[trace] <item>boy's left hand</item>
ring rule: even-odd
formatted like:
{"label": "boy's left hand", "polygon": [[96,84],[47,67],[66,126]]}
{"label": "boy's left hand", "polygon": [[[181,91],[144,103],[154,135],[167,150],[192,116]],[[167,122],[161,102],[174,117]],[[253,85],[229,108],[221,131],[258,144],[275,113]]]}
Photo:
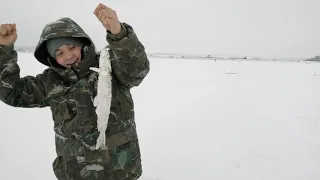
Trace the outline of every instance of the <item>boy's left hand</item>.
{"label": "boy's left hand", "polygon": [[94,12],[94,13],[99,20],[108,31],[115,35],[121,32],[121,25],[117,15],[115,11],[101,3],[99,3]]}

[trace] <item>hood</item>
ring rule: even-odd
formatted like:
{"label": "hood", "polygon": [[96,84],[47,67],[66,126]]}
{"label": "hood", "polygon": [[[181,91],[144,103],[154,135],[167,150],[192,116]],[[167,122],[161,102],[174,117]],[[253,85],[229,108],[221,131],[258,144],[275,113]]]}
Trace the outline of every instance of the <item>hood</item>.
{"label": "hood", "polygon": [[[77,74],[77,79],[81,79],[84,75],[83,73],[88,74],[87,72],[85,73],[84,71],[90,71],[89,68],[91,66],[95,66],[96,61],[95,58],[96,53],[94,44],[92,40],[76,22],[69,18],[64,17],[57,20],[46,25],[43,30],[41,34],[40,39],[36,47],[34,54],[35,58],[41,63],[52,68],[61,75],[65,76],[67,74]],[[79,38],[85,45],[82,52],[82,59],[77,67],[71,69],[67,69],[56,62],[56,60],[51,57],[48,52],[46,46],[46,42],[50,39],[58,37],[68,37]],[[74,77],[70,77],[68,78],[75,79]]]}

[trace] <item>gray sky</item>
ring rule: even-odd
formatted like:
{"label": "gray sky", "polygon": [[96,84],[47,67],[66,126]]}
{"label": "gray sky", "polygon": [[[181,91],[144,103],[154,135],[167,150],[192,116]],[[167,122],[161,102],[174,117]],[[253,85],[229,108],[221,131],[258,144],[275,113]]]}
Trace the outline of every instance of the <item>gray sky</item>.
{"label": "gray sky", "polygon": [[[101,1],[118,12],[119,19],[132,25],[148,52],[207,54],[230,56],[257,56],[277,58],[302,58],[320,55],[320,10],[320,0],[196,0],[121,0]],[[10,0],[0,5],[0,23],[17,23],[18,35],[17,45],[34,47],[37,43],[43,27],[48,23],[61,17],[70,17],[80,24],[96,43],[98,49],[105,45],[105,32],[103,27],[94,16],[93,11],[99,0],[57,0],[53,1],[33,0],[24,1]]]}

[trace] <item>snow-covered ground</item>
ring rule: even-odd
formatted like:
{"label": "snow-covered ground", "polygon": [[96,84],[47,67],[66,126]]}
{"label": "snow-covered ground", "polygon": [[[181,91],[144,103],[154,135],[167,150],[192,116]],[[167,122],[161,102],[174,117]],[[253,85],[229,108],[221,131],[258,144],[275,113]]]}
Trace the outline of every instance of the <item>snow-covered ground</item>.
{"label": "snow-covered ground", "polygon": [[[141,180],[214,180],[320,180],[320,63],[266,61],[262,62],[254,61],[213,61],[166,59],[151,59],[151,71],[140,87],[132,89],[133,96],[135,101],[136,119],[140,138],[144,173]],[[54,137],[50,109],[29,109],[13,108],[0,103],[1,122],[0,131],[1,148],[0,153],[0,179],[11,180],[25,179],[40,180],[55,180],[51,165],[55,156]],[[19,53],[19,62],[21,69],[21,76],[34,75],[41,72],[45,67],[39,64],[34,58],[32,53]]]}

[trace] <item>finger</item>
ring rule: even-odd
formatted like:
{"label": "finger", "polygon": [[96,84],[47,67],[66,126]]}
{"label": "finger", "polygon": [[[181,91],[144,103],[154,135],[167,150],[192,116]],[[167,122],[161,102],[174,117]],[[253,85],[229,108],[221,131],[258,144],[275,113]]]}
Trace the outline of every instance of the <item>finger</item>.
{"label": "finger", "polygon": [[100,12],[98,14],[98,18],[100,22],[104,22],[103,21],[106,17],[106,15],[104,13]]}
{"label": "finger", "polygon": [[16,25],[17,24],[13,24],[12,27],[13,29],[12,34],[17,34]]}
{"label": "finger", "polygon": [[114,10],[110,8],[107,7],[106,10],[107,13],[109,18],[113,19],[116,18],[116,14]]}
{"label": "finger", "polygon": [[108,7],[103,4],[100,4],[97,9],[96,8],[95,15],[100,19],[101,23],[106,17],[111,17],[112,15],[112,9]]}
{"label": "finger", "polygon": [[100,11],[99,14],[100,14],[105,17],[109,17],[109,13],[108,9],[104,9]]}
{"label": "finger", "polygon": [[16,24],[13,24],[13,28],[14,32],[17,32],[16,28]]}
{"label": "finger", "polygon": [[13,33],[13,25],[12,24],[8,24],[7,26],[7,30],[9,35]]}
{"label": "finger", "polygon": [[1,36],[5,36],[5,33],[4,24],[1,24],[0,27],[0,34]]}
{"label": "finger", "polygon": [[10,35],[11,35],[12,31],[12,25],[10,24],[6,24],[7,34]]}
{"label": "finger", "polygon": [[118,18],[116,12],[117,11],[112,10],[114,9],[109,8],[105,10],[100,11],[108,18],[111,19],[118,20]]}
{"label": "finger", "polygon": [[111,19],[118,20],[118,17],[116,11],[115,11],[111,9],[110,14]]}
{"label": "finger", "polygon": [[6,24],[5,27],[6,31],[6,35],[10,35],[11,33],[10,29],[10,25],[8,24]]}
{"label": "finger", "polygon": [[97,17],[98,15],[99,10],[100,12],[101,7],[100,2],[96,8],[95,7],[94,13]]}
{"label": "finger", "polygon": [[4,36],[8,35],[7,24],[4,24],[2,27],[3,30],[2,33],[3,31],[2,35]]}
{"label": "finger", "polygon": [[109,11],[106,9],[104,9],[100,11],[98,17],[101,22],[102,22],[107,18],[111,18],[110,15]]}
{"label": "finger", "polygon": [[94,14],[97,16],[100,10],[101,11],[103,9],[107,8],[107,6],[103,5],[105,4],[100,3],[99,4],[94,11]]}

